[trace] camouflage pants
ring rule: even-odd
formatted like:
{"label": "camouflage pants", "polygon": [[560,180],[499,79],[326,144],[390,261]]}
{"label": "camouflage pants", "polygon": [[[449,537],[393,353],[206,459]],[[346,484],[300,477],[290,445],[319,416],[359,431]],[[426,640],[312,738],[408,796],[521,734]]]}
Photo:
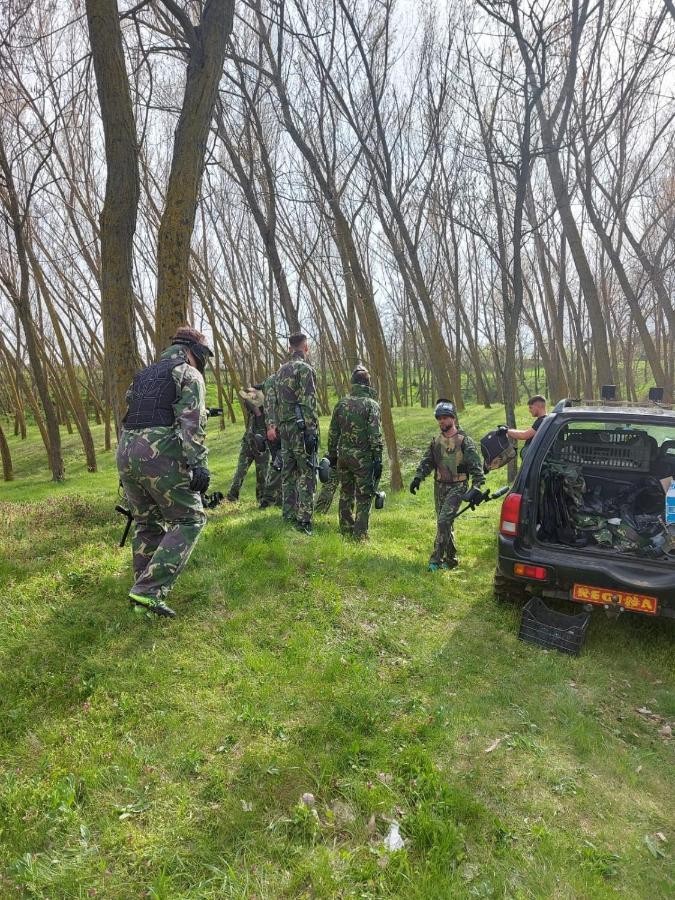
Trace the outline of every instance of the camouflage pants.
{"label": "camouflage pants", "polygon": [[429,561],[438,565],[444,562],[452,562],[456,560],[456,548],[453,527],[454,519],[461,503],[460,497],[467,491],[467,481],[452,483],[445,483],[436,481],[434,491],[437,520],[437,532],[433,551]]}
{"label": "camouflage pants", "polygon": [[316,477],[305,450],[303,436],[295,424],[295,422],[281,424],[279,428],[283,464],[282,475],[282,516],[289,521],[311,522],[313,511],[313,496]]}
{"label": "camouflage pants", "polygon": [[336,469],[330,469],[330,480],[326,483],[321,485],[320,491],[316,500],[314,509],[316,514],[324,514],[329,512],[335,493],[340,482],[339,475]]}
{"label": "camouflage pants", "polygon": [[374,494],[372,476],[372,458],[370,454],[364,455],[354,453],[347,455],[343,455],[338,458],[338,470],[340,482],[339,517],[339,531],[345,535],[350,535],[360,540],[368,534],[369,517]]}
{"label": "camouflage pants", "polygon": [[254,453],[249,436],[243,436],[237,466],[227,496],[231,499],[238,499],[241,487],[251,464],[255,461],[256,475],[256,500],[260,501],[264,493],[269,461],[269,453],[260,454]]}
{"label": "camouflage pants", "polygon": [[260,500],[271,506],[274,505],[281,506],[282,490],[282,470],[275,469],[270,463],[268,467],[263,491]]}
{"label": "camouflage pants", "polygon": [[135,582],[130,592],[144,597],[163,599],[169,592],[188,560],[206,521],[200,495],[189,490],[189,476],[184,466],[177,460],[160,456],[149,460],[141,447],[121,443],[117,456],[121,481],[135,522],[132,545]]}

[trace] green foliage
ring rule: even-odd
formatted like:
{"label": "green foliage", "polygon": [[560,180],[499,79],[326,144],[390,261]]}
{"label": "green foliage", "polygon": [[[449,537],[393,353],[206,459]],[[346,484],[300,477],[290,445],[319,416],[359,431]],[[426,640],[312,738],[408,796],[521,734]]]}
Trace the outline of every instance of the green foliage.
{"label": "green foliage", "polygon": [[[482,507],[457,525],[462,566],[455,572],[428,574],[425,565],[434,534],[432,487],[390,498],[386,510],[372,514],[371,541],[355,546],[336,535],[337,509],[317,520],[314,539],[303,540],[283,527],[276,511],[257,511],[251,472],[239,503],[216,509],[171,600],[180,617],[170,623],[128,613],[129,551],[116,548],[123,522],[113,511],[117,483],[112,455],[101,453],[101,473],[89,475],[74,437],[65,439],[68,481],[52,485],[34,433],[26,443],[11,439],[18,479],[0,489],[2,606],[0,632],[0,897],[208,900],[212,898],[406,898],[671,896],[673,887],[672,746],[655,722],[636,712],[644,706],[670,720],[675,712],[671,623],[594,617],[584,654],[576,660],[518,643],[518,609],[496,605],[490,595],[498,505]],[[431,412],[415,409],[396,413],[404,472],[410,476],[435,425]],[[241,432],[228,428],[209,437],[215,489],[227,489]],[[476,438],[499,421],[500,412],[472,408],[461,422]],[[399,821],[405,849],[390,854],[383,845],[392,819]],[[489,477],[493,489],[504,482],[500,471]],[[315,796],[314,806],[300,801],[307,791]]]}

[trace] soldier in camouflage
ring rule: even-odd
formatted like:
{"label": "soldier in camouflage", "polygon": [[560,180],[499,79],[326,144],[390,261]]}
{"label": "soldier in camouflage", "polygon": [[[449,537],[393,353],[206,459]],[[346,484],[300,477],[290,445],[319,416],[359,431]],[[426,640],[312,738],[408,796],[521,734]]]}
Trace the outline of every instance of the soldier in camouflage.
{"label": "soldier in camouflage", "polygon": [[380,407],[370,386],[370,375],[363,366],[357,366],[351,376],[352,392],[337,403],[334,409],[329,430],[327,455],[331,465],[331,470],[337,470],[340,483],[339,518],[339,529],[342,534],[360,540],[367,539],[370,510],[376,488],[382,473],[382,439]]}
{"label": "soldier in camouflage", "polygon": [[271,457],[262,494],[260,500],[260,508],[263,509],[274,505],[281,507],[282,485],[282,473],[280,444],[276,420],[277,399],[276,394],[276,375],[271,375],[263,382],[262,389],[264,397],[263,407],[266,424],[266,436]]}
{"label": "soldier in camouflage", "polygon": [[[458,564],[453,528],[454,519],[462,502],[475,502],[481,495],[480,486],[485,482],[482,460],[473,440],[457,427],[457,416],[454,404],[446,400],[439,400],[435,409],[435,415],[441,431],[431,442],[418,467],[410,486],[410,493],[415,494],[423,480],[433,471],[435,475],[435,503],[437,519],[437,532],[433,551],[429,563],[429,571],[455,568]],[[473,483],[471,489],[467,490],[469,477]]]}
{"label": "soldier in camouflage", "polygon": [[161,355],[160,361],[137,373],[126,395],[127,409],[117,451],[117,463],[121,481],[135,524],[132,546],[135,582],[129,593],[130,602],[135,606],[161,616],[176,616],[164,600],[188,560],[206,520],[200,495],[208,489],[210,477],[207,465],[208,452],[205,443],[206,419],[204,369],[208,357],[212,355],[201,333],[189,327],[180,327],[169,346]]}
{"label": "soldier in camouflage", "polygon": [[[260,502],[263,496],[268,469],[269,459],[269,451],[266,445],[266,429],[265,417],[263,409],[264,397],[263,391],[257,387],[251,387],[239,392],[243,402],[247,417],[246,427],[241,443],[237,467],[230,487],[226,495],[226,499],[231,502],[236,502],[239,498],[240,490],[251,463],[255,462],[256,474],[256,500]],[[260,436],[261,440],[256,443],[256,436]]]}
{"label": "soldier in camouflage", "polygon": [[[282,466],[282,514],[284,519],[306,534],[312,534],[313,496],[316,478],[308,450],[314,443],[318,449],[319,433],[316,394],[316,380],[315,371],[306,360],[309,350],[306,336],[300,332],[289,337],[291,357],[279,370],[276,376],[276,401],[275,422],[281,442]],[[301,428],[299,418],[304,422]]]}

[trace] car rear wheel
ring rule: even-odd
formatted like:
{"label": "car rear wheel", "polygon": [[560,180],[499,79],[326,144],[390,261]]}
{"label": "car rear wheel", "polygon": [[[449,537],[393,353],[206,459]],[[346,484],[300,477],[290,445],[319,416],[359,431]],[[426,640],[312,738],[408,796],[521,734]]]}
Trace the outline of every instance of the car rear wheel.
{"label": "car rear wheel", "polygon": [[499,602],[523,603],[528,599],[528,595],[525,589],[525,585],[515,581],[506,577],[497,569],[494,574],[493,589],[494,597]]}

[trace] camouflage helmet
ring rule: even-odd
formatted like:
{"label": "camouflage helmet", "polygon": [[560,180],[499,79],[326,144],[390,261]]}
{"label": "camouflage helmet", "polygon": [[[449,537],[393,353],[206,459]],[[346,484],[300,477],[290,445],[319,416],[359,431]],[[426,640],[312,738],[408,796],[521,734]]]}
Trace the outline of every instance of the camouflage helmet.
{"label": "camouflage helmet", "polygon": [[457,412],[454,403],[441,397],[437,402],[434,412],[435,419],[439,419],[442,417],[452,417],[457,419]]}
{"label": "camouflage helmet", "polygon": [[352,372],[351,377],[351,384],[370,385],[370,374],[366,368],[359,363]]}

